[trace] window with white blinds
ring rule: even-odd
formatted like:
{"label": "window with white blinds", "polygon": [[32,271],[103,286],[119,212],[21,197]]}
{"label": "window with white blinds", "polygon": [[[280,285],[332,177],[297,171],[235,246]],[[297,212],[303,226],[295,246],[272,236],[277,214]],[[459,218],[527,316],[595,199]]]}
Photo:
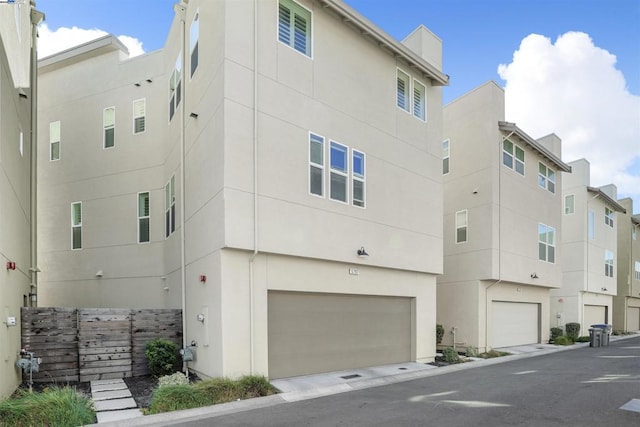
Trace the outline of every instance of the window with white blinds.
{"label": "window with white blinds", "polygon": [[138,243],[146,243],[150,241],[150,205],[149,192],[139,192],[138,195]]}
{"label": "window with white blinds", "polygon": [[50,161],[60,160],[60,156],[61,152],[60,148],[61,138],[61,125],[59,120],[55,122],[51,122],[49,126],[50,152]]}
{"label": "window with white blinds", "polygon": [[75,202],[71,204],[71,234],[72,250],[82,249],[82,202]]}
{"label": "window with white blinds", "polygon": [[136,134],[145,132],[146,128],[146,100],[147,99],[144,98],[133,101],[133,133]]}
{"label": "window with white blinds", "polygon": [[115,143],[115,107],[109,107],[104,109],[103,114],[103,147],[105,149],[114,147]]}
{"label": "window with white blinds", "polygon": [[278,32],[278,37],[280,42],[311,58],[311,12],[298,4],[290,0],[280,0],[279,5]]}
{"label": "window with white blinds", "polygon": [[422,84],[416,80],[414,80],[413,95],[413,115],[423,121],[427,120],[426,119],[426,87]]}

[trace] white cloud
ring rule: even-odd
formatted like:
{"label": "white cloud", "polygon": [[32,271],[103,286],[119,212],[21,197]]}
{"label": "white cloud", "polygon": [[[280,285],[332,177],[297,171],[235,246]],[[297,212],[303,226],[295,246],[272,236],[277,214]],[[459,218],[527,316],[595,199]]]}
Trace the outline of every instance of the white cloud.
{"label": "white cloud", "polygon": [[[45,22],[38,27],[38,57],[42,58],[101,37],[107,35],[107,32],[99,29],[86,29],[75,27],[69,28],[65,27],[61,27],[55,30],[50,30]],[[136,56],[144,53],[142,42],[133,37],[122,35],[117,38],[128,48],[130,57]]]}
{"label": "white cloud", "polygon": [[640,97],[629,93],[623,73],[616,68],[616,56],[594,45],[589,35],[579,32],[567,32],[557,38],[554,45],[549,38],[533,33],[523,39],[510,64],[501,64],[498,68],[499,75],[505,82],[506,119],[515,122],[526,132],[536,138],[554,132],[562,139],[563,160],[568,161],[585,158],[591,163],[591,185],[598,186],[612,183],[617,185],[619,196],[629,196],[634,198],[634,211],[640,210],[640,113]]}

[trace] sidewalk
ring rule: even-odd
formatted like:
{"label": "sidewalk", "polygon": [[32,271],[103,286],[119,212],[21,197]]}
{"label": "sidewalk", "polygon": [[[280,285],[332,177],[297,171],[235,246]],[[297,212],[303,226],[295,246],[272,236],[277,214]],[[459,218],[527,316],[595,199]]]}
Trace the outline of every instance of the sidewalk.
{"label": "sidewalk", "polygon": [[[557,346],[549,344],[536,344],[494,349],[512,354],[508,356],[498,357],[490,359],[475,359],[469,362],[440,367],[415,362],[305,376],[276,380],[270,382],[282,392],[276,395],[199,408],[153,415],[106,423],[94,424],[94,426],[106,427],[161,426],[177,425],[184,422],[193,421],[205,416],[220,416],[287,403],[396,383],[470,369],[553,353],[589,347],[589,343],[579,343],[569,346]],[[611,343],[621,340],[638,337],[638,333],[624,336],[610,336]]]}

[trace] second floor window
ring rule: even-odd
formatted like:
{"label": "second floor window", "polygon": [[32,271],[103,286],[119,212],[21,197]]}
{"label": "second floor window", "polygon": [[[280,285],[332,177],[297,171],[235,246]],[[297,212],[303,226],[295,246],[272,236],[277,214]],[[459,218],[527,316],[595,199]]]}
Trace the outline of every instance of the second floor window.
{"label": "second floor window", "polygon": [[523,149],[518,146],[514,144],[509,140],[503,140],[503,164],[511,169],[524,176],[525,172],[525,154]]}
{"label": "second floor window", "polygon": [[614,225],[614,218],[615,214],[614,211],[605,206],[605,224],[606,224],[611,227],[615,226]]}
{"label": "second floor window", "polygon": [[82,202],[76,202],[71,204],[71,231],[72,249],[74,250],[82,248]]}
{"label": "second floor window", "polygon": [[291,0],[280,0],[279,5],[278,32],[278,37],[280,42],[307,56],[311,57],[311,12]]}
{"label": "second floor window", "polygon": [[330,145],[330,198],[333,200],[339,201],[347,203],[347,186],[348,165],[347,161],[348,151],[347,147],[332,141]]}
{"label": "second floor window", "polygon": [[103,115],[103,148],[107,149],[108,148],[114,147],[115,141],[115,107],[104,108]]}
{"label": "second floor window", "polygon": [[605,250],[605,276],[613,278],[614,276],[614,255],[613,251]]}
{"label": "second floor window", "polygon": [[60,121],[50,123],[49,129],[50,149],[50,160],[55,161],[60,159],[60,152],[61,130]]}
{"label": "second floor window", "polygon": [[145,132],[146,128],[146,100],[144,98],[133,101],[133,133],[136,134]]}
{"label": "second floor window", "polygon": [[310,134],[309,145],[309,193],[324,197],[324,138],[314,134]]}
{"label": "second floor window", "polygon": [[138,194],[138,243],[145,243],[150,241],[150,213],[149,192],[142,192]]}
{"label": "second floor window", "polygon": [[354,206],[363,207],[365,206],[365,154],[356,150],[352,150],[352,203]]}
{"label": "second floor window", "polygon": [[538,227],[539,245],[538,243],[539,251],[539,260],[548,262],[555,263],[555,229],[551,227],[544,224],[539,224]]}

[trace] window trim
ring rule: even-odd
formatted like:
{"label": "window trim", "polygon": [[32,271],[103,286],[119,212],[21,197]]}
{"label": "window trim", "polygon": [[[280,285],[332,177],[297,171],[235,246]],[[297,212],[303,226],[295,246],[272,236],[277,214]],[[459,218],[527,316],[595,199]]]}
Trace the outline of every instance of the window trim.
{"label": "window trim", "polygon": [[[147,244],[151,242],[150,235],[151,231],[150,222],[150,214],[151,210],[150,201],[150,191],[137,192],[136,204],[137,210],[137,244]],[[146,194],[147,200],[147,207],[148,211],[146,216],[140,214],[140,196]],[[147,226],[147,233],[148,241],[141,241],[141,220],[148,219]]]}
{"label": "window trim", "polygon": [[[138,98],[140,99],[133,100],[132,109],[132,114],[133,118],[132,123],[133,127],[132,132],[133,130],[133,135],[137,135],[145,133],[147,128],[146,127],[146,98]],[[142,131],[138,132],[136,132],[136,119],[138,119],[139,118],[144,118],[144,127]],[[143,103],[144,110],[142,115],[136,115],[136,103],[140,101],[144,102]]]}
{"label": "window trim", "polygon": [[[454,237],[455,244],[467,243],[469,240],[468,230],[469,231],[468,211],[469,210],[466,209],[455,212],[455,239]],[[463,229],[465,230],[465,240],[458,240],[458,231]],[[464,214],[464,224],[460,224],[459,218],[459,214]]]}
{"label": "window trim", "polygon": [[[82,201],[72,202],[70,215],[71,215],[70,221],[71,225],[71,250],[81,250],[83,247],[83,214]],[[75,229],[79,229],[80,233],[80,241],[78,247],[74,247],[74,233]],[[74,207],[79,205],[80,213],[80,218],[79,223],[75,224]]]}
{"label": "window trim", "polygon": [[[563,209],[564,215],[573,215],[575,212],[575,194],[568,194],[564,196],[563,205]],[[568,205],[567,204],[567,199],[570,197],[572,201],[571,210],[571,212],[568,212],[567,209]]]}
{"label": "window trim", "polygon": [[[329,140],[329,188],[328,195],[330,200],[345,204],[350,204],[349,181],[350,175],[349,161],[350,159],[349,152],[349,147],[345,145],[333,140]],[[333,187],[331,177],[333,173],[334,173],[345,178],[345,201],[338,199],[332,197],[332,189]],[[334,145],[344,149],[345,165],[345,172],[338,169],[334,169],[332,163],[332,149]]]}
{"label": "window trim", "polygon": [[[543,223],[538,223],[538,260],[544,262],[552,264],[556,264],[557,243],[556,245],[557,237],[557,229]],[[545,255],[544,259],[540,258],[540,245],[545,245]],[[548,260],[550,259],[549,252],[550,254],[549,248],[553,248],[553,260]],[[543,229],[545,241],[541,241],[541,229]],[[553,243],[549,243],[549,236],[552,232],[553,239]]]}
{"label": "window trim", "polygon": [[[362,209],[366,209],[366,188],[367,190],[366,181],[366,154],[360,150],[352,149],[350,158],[351,162],[352,177],[351,184],[351,205]],[[362,183],[362,200],[357,200],[363,204],[361,205],[356,204],[355,193],[355,181]],[[355,169],[354,162],[356,157],[356,153],[362,156],[362,164],[363,174],[356,174]]]}
{"label": "window trim", "polygon": [[605,224],[612,228],[614,228],[615,211],[611,209],[607,206],[605,206],[604,209],[604,218]]}
{"label": "window trim", "polygon": [[605,277],[615,278],[614,264],[615,254],[614,252],[609,250],[605,250]]}
{"label": "window trim", "polygon": [[[325,138],[318,134],[313,132],[309,132],[308,157],[309,172],[308,175],[308,190],[309,194],[316,197],[325,198],[326,191],[325,190],[326,167],[325,166],[326,161],[325,146]],[[321,194],[316,194],[311,191],[311,168],[315,167],[321,171]],[[323,164],[319,164],[312,161],[311,154],[312,140],[313,136],[319,138],[321,143],[322,163]]]}
{"label": "window trim", "polygon": [[[314,41],[313,32],[314,28],[313,21],[313,12],[300,4],[292,0],[278,0],[278,6],[276,9],[277,20],[276,33],[277,39],[282,45],[286,46],[306,58],[313,59],[313,39]],[[304,15],[308,14],[307,32],[307,43],[305,51],[304,53],[295,48],[295,42],[291,32],[291,22],[288,23],[290,43],[285,43],[280,37],[280,7],[282,6],[289,8],[289,13],[295,12],[295,9],[299,9],[300,14]]]}
{"label": "window trim", "polygon": [[[397,66],[396,71],[396,107],[409,114],[412,114],[411,102],[413,98],[411,87],[411,75],[403,70]],[[400,95],[399,86],[400,77],[401,73],[405,78],[406,76],[404,95],[405,102],[406,106],[404,107],[400,105],[400,100],[399,93]]]}
{"label": "window trim", "polygon": [[[115,114],[116,110],[115,106],[111,106],[103,109],[103,150],[114,148],[115,146],[115,129],[116,119]],[[106,125],[106,114],[107,110],[113,110],[113,125]],[[106,147],[107,137],[107,130],[111,130],[109,129],[113,130],[113,145]]]}
{"label": "window trim", "polygon": [[[199,19],[199,7],[195,13],[190,26],[190,52],[189,59],[190,77],[190,81],[193,77],[198,68],[199,62],[199,34],[200,36],[199,27],[200,22]],[[194,25],[197,21],[195,43],[193,43],[194,29]],[[193,62],[194,52],[195,50],[196,64],[194,69]]]}
{"label": "window trim", "polygon": [[[61,158],[61,123],[58,119],[58,121],[50,122],[49,125],[49,146],[50,150],[49,151],[50,157],[49,161],[59,161]],[[57,143],[58,150],[58,154],[57,158],[53,158],[53,145]],[[57,123],[57,140],[53,140],[53,134],[52,129]]]}
{"label": "window trim", "polygon": [[[412,81],[412,106],[413,111],[412,115],[423,122],[427,122],[427,85],[423,84],[420,80],[413,78]],[[423,88],[421,100],[422,102],[421,109],[423,114],[420,116],[416,114],[415,106],[416,104],[416,84]]]}
{"label": "window trim", "polygon": [[[447,175],[450,173],[451,165],[451,160],[450,162],[451,154],[451,146],[450,139],[445,139],[447,140],[442,141],[442,171],[443,175]],[[447,165],[446,169],[446,173],[445,170],[445,159],[446,161],[446,165]],[[446,145],[446,150],[445,147],[445,143]]]}
{"label": "window trim", "polygon": [[[526,153],[524,149],[514,142],[507,138],[505,138],[502,143],[502,165],[512,170],[518,174],[524,177],[526,176]],[[513,153],[509,153],[509,152],[505,150],[505,143],[508,142],[513,145]],[[511,158],[512,166],[505,164],[505,153]],[[523,152],[523,160],[521,161],[518,159],[516,154],[518,149]],[[516,167],[517,163],[518,162],[522,163],[522,173],[519,172]]]}

